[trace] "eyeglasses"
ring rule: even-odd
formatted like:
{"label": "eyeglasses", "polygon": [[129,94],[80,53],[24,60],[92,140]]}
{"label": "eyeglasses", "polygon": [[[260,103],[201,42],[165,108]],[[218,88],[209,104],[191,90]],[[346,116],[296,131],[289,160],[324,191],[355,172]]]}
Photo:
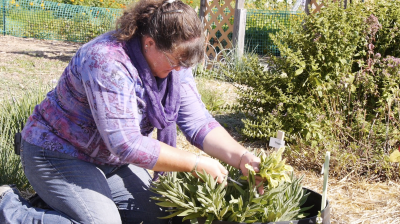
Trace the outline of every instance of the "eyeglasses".
{"label": "eyeglasses", "polygon": [[179,64],[174,64],[172,63],[170,58],[167,56],[166,52],[162,51],[162,52],[168,61],[172,69],[173,68],[180,66]]}

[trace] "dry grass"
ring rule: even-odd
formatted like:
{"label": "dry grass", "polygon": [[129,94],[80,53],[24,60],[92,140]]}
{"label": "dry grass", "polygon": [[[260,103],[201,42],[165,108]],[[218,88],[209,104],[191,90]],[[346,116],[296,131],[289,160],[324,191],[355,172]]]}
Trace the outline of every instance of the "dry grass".
{"label": "dry grass", "polygon": [[10,94],[18,98],[24,91],[27,88],[33,87],[43,83],[48,84],[55,82],[57,78],[61,75],[65,67],[74,53],[80,45],[73,43],[69,43],[57,41],[45,41],[28,38],[29,39],[20,38],[9,36],[0,36],[0,102],[10,96]]}
{"label": "dry grass", "polygon": [[[59,77],[67,64],[70,58],[79,46],[79,44],[54,41],[43,41],[31,39],[26,39],[7,36],[0,36],[0,100],[6,98],[11,94],[17,96],[24,93],[24,88],[32,86],[38,83],[48,82]],[[348,179],[339,180],[332,178],[329,180],[328,199],[331,204],[331,223],[349,223],[354,224],[363,223],[367,224],[378,223],[400,223],[400,182],[370,183],[362,180]],[[240,136],[234,127],[240,127],[240,117],[233,114],[216,112],[214,115],[220,122],[226,126],[228,130],[234,137],[240,141]],[[231,84],[217,81],[205,81],[201,84],[204,88],[219,89],[225,101],[230,102],[234,101],[236,95]],[[321,193],[322,191],[322,176],[310,171],[294,171],[299,176],[304,175],[303,186]],[[190,145],[186,140],[182,133],[179,133],[177,142],[178,148],[196,153],[199,153],[198,149]],[[265,149],[263,145],[257,142],[241,142],[247,148]]]}
{"label": "dry grass", "polygon": [[[366,224],[383,223],[387,224],[392,223],[400,223],[400,184],[395,182],[377,183],[368,183],[364,181],[354,181],[329,179],[328,198],[331,204],[331,223],[337,223]],[[305,171],[297,171],[296,175],[304,175],[303,186],[314,190],[318,192],[322,192],[322,175],[318,175]]]}

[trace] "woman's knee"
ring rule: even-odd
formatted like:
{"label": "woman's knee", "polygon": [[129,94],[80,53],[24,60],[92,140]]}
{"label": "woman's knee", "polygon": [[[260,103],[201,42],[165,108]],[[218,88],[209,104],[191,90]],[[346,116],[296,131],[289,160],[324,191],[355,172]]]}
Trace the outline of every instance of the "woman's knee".
{"label": "woman's knee", "polygon": [[[101,209],[101,211],[92,217],[91,216],[90,222],[81,222],[84,223],[103,224],[121,224],[123,223],[121,219],[120,212],[119,214],[118,209],[112,210],[112,211],[104,209]],[[79,223],[81,223],[80,221]]]}
{"label": "woman's knee", "polygon": [[121,218],[123,224],[142,224],[140,223],[147,224],[169,224],[171,220],[167,219],[160,219],[160,217],[164,217],[168,215],[170,214],[168,213],[162,212],[158,213],[155,213],[147,211],[143,211],[137,210],[139,211],[125,210],[119,210]]}

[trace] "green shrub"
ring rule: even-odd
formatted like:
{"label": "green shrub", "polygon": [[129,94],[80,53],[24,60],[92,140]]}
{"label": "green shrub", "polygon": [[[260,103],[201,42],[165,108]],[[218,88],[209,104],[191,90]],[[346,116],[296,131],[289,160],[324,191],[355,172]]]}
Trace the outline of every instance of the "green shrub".
{"label": "green shrub", "polygon": [[198,78],[197,81],[197,88],[201,97],[202,102],[204,103],[208,111],[213,112],[218,112],[222,107],[225,103],[221,93],[221,89],[215,88],[217,86],[213,85],[209,85],[212,84],[212,80],[207,80],[203,78]]}
{"label": "green shrub", "polygon": [[18,100],[13,97],[8,100],[4,100],[0,105],[0,178],[0,185],[7,184],[16,184],[19,189],[22,190],[29,188],[30,185],[25,176],[20,161],[20,157],[14,153],[14,135],[21,130],[22,126],[33,111],[34,107],[44,99],[45,95],[49,89],[49,87],[42,87],[44,86],[33,89],[27,90],[23,96]]}
{"label": "green shrub", "polygon": [[75,5],[88,6],[92,7],[111,8],[116,8],[123,9],[127,7],[127,5],[132,4],[130,3],[135,2],[135,0],[51,0],[49,1],[60,3]]}
{"label": "green shrub", "polygon": [[249,0],[245,2],[245,4],[246,8],[255,9],[260,9],[279,10],[289,10],[293,7],[297,0],[253,0]]}
{"label": "green shrub", "polygon": [[331,151],[333,156],[332,163],[334,173],[341,177],[351,171],[355,174],[378,178],[398,177],[398,172],[393,172],[392,164],[388,163],[387,154],[399,145],[400,99],[399,95],[400,73],[399,45],[395,43],[400,37],[398,30],[400,7],[399,1],[389,1],[377,4],[354,4],[345,10],[332,2],[319,13],[310,15],[292,31],[282,26],[282,32],[270,36],[280,50],[282,57],[271,57],[269,71],[264,71],[256,58],[245,58],[248,68],[234,74],[225,73],[238,83],[240,98],[236,109],[245,114],[243,134],[250,138],[267,140],[275,135],[277,130],[284,130],[289,134],[291,161],[305,166],[318,168],[326,150]]}
{"label": "green shrub", "polygon": [[21,0],[10,5],[6,13],[6,34],[21,37],[28,37],[42,39],[46,39],[63,40],[79,42],[87,42],[96,37],[115,28],[115,19],[122,14],[122,10],[118,9],[114,9],[91,7],[74,6],[46,1],[41,3],[39,2],[29,2],[29,0]]}

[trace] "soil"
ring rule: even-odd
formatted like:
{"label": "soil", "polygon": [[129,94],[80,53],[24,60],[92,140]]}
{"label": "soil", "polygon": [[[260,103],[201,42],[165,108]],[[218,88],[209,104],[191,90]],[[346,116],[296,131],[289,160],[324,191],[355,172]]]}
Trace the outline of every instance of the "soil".
{"label": "soil", "polygon": [[81,44],[58,41],[44,40],[40,40],[29,38],[21,38],[9,36],[0,36],[0,103],[4,97],[10,97],[10,96],[18,98],[25,89],[32,86],[53,83],[62,73],[65,67],[75,52],[81,45]]}
{"label": "soil", "polygon": [[[63,70],[75,52],[82,45],[77,43],[47,40],[41,40],[8,36],[0,36],[0,98],[15,94],[17,97],[19,92],[30,85],[35,85],[40,82],[51,81],[60,76]],[[331,178],[329,182],[328,195],[328,199],[331,204],[331,223],[400,223],[400,183],[390,181],[383,183],[368,183],[361,180],[357,181],[344,179],[338,180]],[[304,175],[303,186],[320,193],[322,192],[322,176],[312,171],[295,171],[296,175]],[[196,149],[188,144],[182,134],[178,138],[178,146],[185,150],[196,151]],[[42,73],[38,74],[35,72],[37,67],[41,68]],[[32,61],[31,64],[24,64],[25,59]],[[254,145],[247,143],[243,143],[247,147],[254,147]],[[230,86],[230,83],[222,83],[221,86]],[[227,120],[227,122],[232,122],[232,120]],[[263,147],[259,145],[256,147]]]}
{"label": "soil", "polygon": [[10,36],[0,36],[0,57],[2,61],[7,57],[18,57],[18,55],[24,54],[36,57],[40,57],[50,59],[54,59],[64,61],[69,61],[73,55],[76,51],[82,44],[70,42],[57,41],[51,40],[41,40],[30,38],[22,38]]}

